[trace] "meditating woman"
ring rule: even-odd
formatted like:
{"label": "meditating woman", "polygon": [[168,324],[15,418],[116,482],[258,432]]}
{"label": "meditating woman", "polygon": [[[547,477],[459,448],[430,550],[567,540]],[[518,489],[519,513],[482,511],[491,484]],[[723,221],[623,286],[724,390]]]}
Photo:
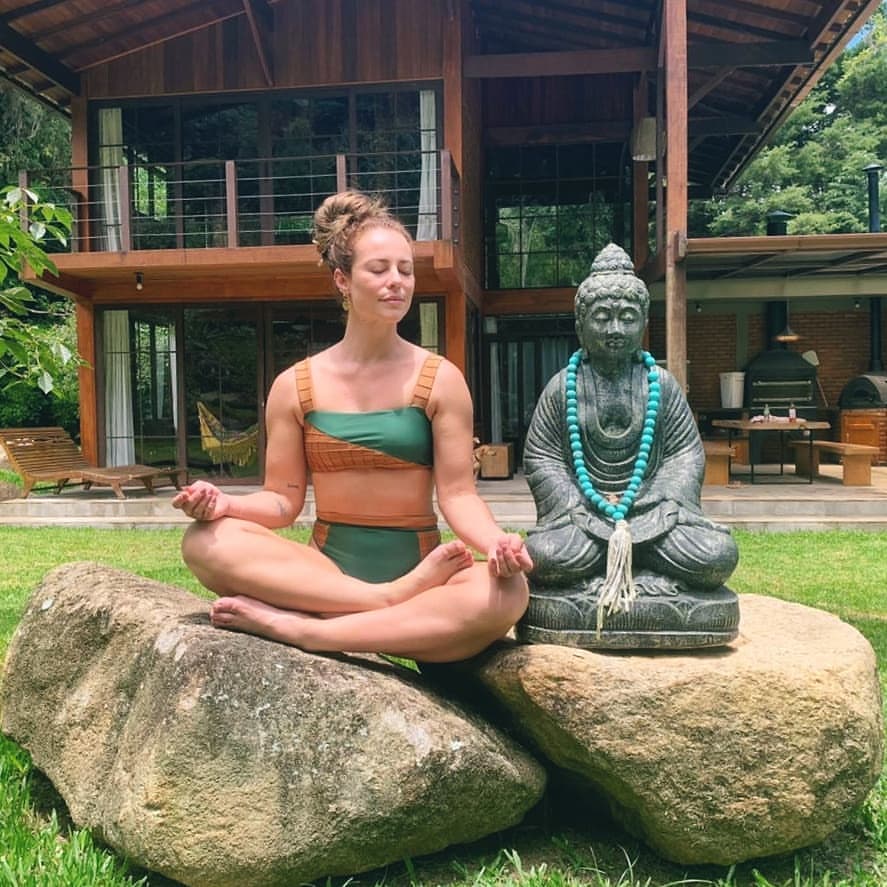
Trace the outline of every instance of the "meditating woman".
{"label": "meditating woman", "polygon": [[[211,618],[215,626],[248,632],[313,651],[381,652],[426,661],[454,661],[472,656],[506,633],[526,609],[528,594],[524,573],[533,567],[520,535],[502,532],[475,488],[472,466],[472,404],[465,381],[456,366],[400,338],[396,327],[410,309],[415,283],[411,237],[380,201],[354,191],[329,197],[315,213],[315,242],[339,292],[347,318],[342,341],[281,373],[273,383],[266,405],[267,447],[263,490],[235,496],[199,480],[176,495],[172,503],[194,519],[183,540],[183,557],[204,586],[222,596],[212,605]],[[287,540],[272,531],[292,524],[302,511],[309,474],[314,487],[317,518],[309,545]],[[436,487],[438,506],[459,540],[441,544],[431,496]],[[487,563],[475,563],[470,549],[485,553]]]}

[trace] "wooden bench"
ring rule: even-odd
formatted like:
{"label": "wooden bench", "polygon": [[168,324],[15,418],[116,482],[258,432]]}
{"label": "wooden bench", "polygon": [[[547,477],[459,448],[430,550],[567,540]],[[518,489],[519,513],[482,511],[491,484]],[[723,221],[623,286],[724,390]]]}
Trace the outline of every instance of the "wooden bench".
{"label": "wooden bench", "polygon": [[879,448],[867,445],[821,440],[813,440],[812,445],[812,465],[811,461],[811,441],[792,441],[789,445],[795,449],[797,474],[814,478],[819,472],[821,452],[833,453],[839,456],[843,467],[842,478],[843,485],[868,486],[872,485],[871,474],[872,461],[879,455]]}
{"label": "wooden bench", "polygon": [[730,460],[735,456],[735,447],[722,440],[704,440],[703,445],[705,453],[705,471],[703,485],[727,485],[729,481]]}
{"label": "wooden bench", "polygon": [[24,486],[23,497],[27,497],[35,484],[40,481],[55,483],[57,494],[69,482],[80,482],[88,490],[93,484],[110,486],[118,498],[125,498],[121,485],[140,481],[150,493],[154,491],[154,482],[166,478],[178,488],[184,469],[175,467],[163,468],[134,464],[122,466],[98,467],[89,464],[67,432],[61,427],[0,429],[0,442],[8,455],[12,468],[21,476]]}

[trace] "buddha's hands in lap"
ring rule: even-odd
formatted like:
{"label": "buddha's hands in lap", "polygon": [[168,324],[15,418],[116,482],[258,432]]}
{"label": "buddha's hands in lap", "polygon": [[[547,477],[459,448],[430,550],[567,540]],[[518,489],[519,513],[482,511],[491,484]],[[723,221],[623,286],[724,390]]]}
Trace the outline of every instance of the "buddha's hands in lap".
{"label": "buddha's hands in lap", "polygon": [[172,500],[173,507],[180,509],[188,516],[198,521],[211,521],[219,519],[228,513],[230,497],[208,481],[199,480],[181,489]]}
{"label": "buddha's hands in lap", "polygon": [[491,575],[501,578],[508,578],[522,572],[527,572],[533,569],[533,562],[527,550],[523,539],[519,534],[513,533],[511,534],[504,534],[496,540],[487,553],[487,563]]}
{"label": "buddha's hands in lap", "polygon": [[[637,513],[633,508],[629,513],[628,520],[633,542],[640,543],[652,541],[670,532],[678,522],[682,510],[676,501],[662,500]],[[550,525],[546,525],[546,529],[552,529],[571,523],[590,539],[606,541],[612,534],[615,526],[613,522],[592,510],[576,507],[569,514],[569,521],[562,520]]]}
{"label": "buddha's hands in lap", "polygon": [[653,541],[671,532],[678,523],[681,515],[684,511],[678,503],[671,500],[664,500],[633,517],[630,512],[628,520],[633,542],[637,544]]}

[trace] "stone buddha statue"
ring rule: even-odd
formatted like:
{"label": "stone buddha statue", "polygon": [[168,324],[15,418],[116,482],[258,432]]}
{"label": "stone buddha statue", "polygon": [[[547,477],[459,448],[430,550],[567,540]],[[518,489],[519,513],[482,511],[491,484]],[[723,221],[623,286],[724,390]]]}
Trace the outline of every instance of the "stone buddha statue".
{"label": "stone buddha statue", "polygon": [[738,634],[738,600],[723,584],[738,563],[738,549],[728,529],[705,518],[700,503],[705,454],[694,418],[679,383],[641,347],[649,309],[649,294],[624,250],[612,243],[600,252],[575,297],[575,323],[580,346],[565,368],[552,378],[539,399],[526,439],[524,469],[537,509],[537,526],[528,534],[527,545],[536,567],[530,577],[531,601],[517,632],[521,640],[582,646],[627,648],[712,646],[729,642]]}

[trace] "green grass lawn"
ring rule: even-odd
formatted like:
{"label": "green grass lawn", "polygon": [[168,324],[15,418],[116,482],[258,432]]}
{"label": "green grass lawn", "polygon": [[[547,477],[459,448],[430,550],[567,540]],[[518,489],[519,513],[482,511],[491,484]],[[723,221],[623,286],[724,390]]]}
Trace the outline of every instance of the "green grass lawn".
{"label": "green grass lawn", "polygon": [[[821,845],[784,857],[760,860],[732,868],[674,866],[664,861],[606,820],[576,828],[556,803],[541,804],[518,827],[469,846],[459,847],[428,858],[403,861],[384,870],[327,883],[395,887],[444,884],[453,887],[580,887],[663,887],[680,883],[732,887],[878,887],[887,886],[887,779],[883,775],[878,787],[844,827]],[[767,534],[736,533],[742,557],[730,585],[738,592],[767,594],[828,610],[856,626],[871,641],[878,658],[882,687],[887,685],[887,534],[842,532]],[[63,803],[42,775],[31,767],[27,755],[13,743],[0,736],[0,887],[155,887],[168,887],[170,882],[158,876],[129,871],[112,853],[95,846],[88,834],[71,826]],[[30,593],[47,571],[58,564],[79,560],[98,561],[204,594],[182,564],[179,552],[180,530],[17,529],[0,527],[0,550],[4,569],[0,573],[0,655],[4,652]],[[305,540],[307,530],[291,534]]]}

